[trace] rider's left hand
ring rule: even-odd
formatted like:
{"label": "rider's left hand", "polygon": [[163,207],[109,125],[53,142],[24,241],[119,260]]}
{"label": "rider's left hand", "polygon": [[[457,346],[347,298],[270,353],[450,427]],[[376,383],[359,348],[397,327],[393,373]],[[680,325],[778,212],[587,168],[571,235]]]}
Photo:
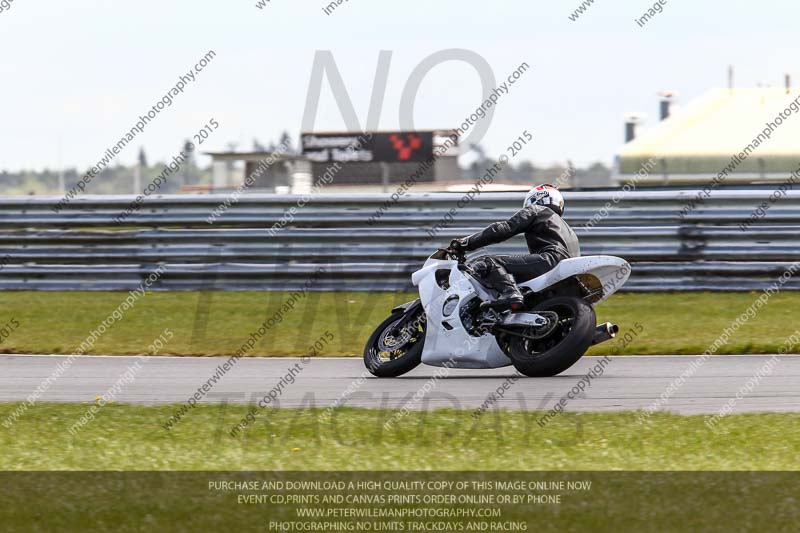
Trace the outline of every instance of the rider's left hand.
{"label": "rider's left hand", "polygon": [[458,252],[462,252],[466,251],[467,247],[467,238],[458,238],[452,240],[450,244],[450,248]]}

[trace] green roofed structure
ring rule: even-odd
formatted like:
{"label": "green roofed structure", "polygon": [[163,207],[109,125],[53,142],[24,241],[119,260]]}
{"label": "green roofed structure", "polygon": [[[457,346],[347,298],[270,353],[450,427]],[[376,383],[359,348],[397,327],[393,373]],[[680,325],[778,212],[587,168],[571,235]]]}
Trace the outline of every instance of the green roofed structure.
{"label": "green roofed structure", "polygon": [[714,178],[716,182],[737,183],[753,183],[784,180],[800,168],[800,92],[785,88],[712,89],[678,111],[670,113],[668,100],[662,102],[662,121],[640,135],[633,136],[633,124],[628,124],[628,136],[633,138],[622,147],[617,158],[614,180],[618,184],[635,182],[639,185],[668,185],[706,182]]}

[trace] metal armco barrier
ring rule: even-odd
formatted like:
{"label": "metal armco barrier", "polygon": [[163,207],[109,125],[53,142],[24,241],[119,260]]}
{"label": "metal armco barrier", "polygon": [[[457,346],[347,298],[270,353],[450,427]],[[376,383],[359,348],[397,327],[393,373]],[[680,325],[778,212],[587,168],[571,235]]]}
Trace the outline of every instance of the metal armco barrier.
{"label": "metal armco barrier", "polygon": [[[112,222],[135,198],[131,196],[88,196],[74,199],[59,212],[52,211],[58,197],[2,197],[0,204],[0,290],[125,290],[137,287],[158,264],[167,270],[151,288],[155,290],[277,290],[301,287],[321,266],[325,271],[313,285],[313,290],[412,290],[410,275],[434,249],[514,213],[521,206],[521,193],[484,193],[464,205],[462,193],[407,194],[380,215],[374,216],[390,195],[321,195],[310,197],[244,194],[209,225],[208,216],[229,197],[225,195],[172,195],[151,197],[120,226]],[[696,197],[696,191],[634,191],[566,192],[567,219],[579,236],[583,255],[606,254],[621,256],[633,264],[633,272],[625,290],[638,291],[690,290],[760,290],[773,284],[789,266],[800,259],[800,194],[791,191],[770,203],[771,189],[717,191],[682,217],[678,213]],[[498,253],[524,253],[524,240],[520,237],[486,250]],[[738,227],[765,200],[769,206],[766,216],[743,231]],[[266,230],[282,219],[291,221],[272,235]],[[800,280],[789,279],[782,289],[800,289]],[[431,236],[430,232],[447,218],[452,221]],[[295,215],[286,214],[294,205]]]}

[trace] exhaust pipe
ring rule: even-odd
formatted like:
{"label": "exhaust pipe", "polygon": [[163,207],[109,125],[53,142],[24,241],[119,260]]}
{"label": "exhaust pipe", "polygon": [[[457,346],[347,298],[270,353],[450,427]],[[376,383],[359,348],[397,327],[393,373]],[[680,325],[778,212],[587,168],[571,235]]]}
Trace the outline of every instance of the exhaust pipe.
{"label": "exhaust pipe", "polygon": [[592,342],[592,346],[609,340],[615,337],[619,329],[618,325],[607,322],[606,323],[599,325],[596,327]]}

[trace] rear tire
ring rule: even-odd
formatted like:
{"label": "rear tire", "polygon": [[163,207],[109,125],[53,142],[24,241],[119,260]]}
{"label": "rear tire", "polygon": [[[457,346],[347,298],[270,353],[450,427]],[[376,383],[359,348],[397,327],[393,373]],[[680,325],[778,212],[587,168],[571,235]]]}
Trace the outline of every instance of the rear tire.
{"label": "rear tire", "polygon": [[[377,377],[397,377],[410,371],[420,364],[424,343],[426,326],[424,313],[421,307],[406,312],[394,313],[381,323],[372,334],[366,344],[364,351],[364,363],[370,373]],[[394,348],[391,352],[386,348]],[[397,340],[395,344],[390,343]],[[417,322],[416,326],[412,323]]]}
{"label": "rear tire", "polygon": [[520,373],[530,377],[548,377],[557,375],[569,368],[579,360],[592,344],[596,323],[596,317],[593,308],[582,299],[573,297],[556,297],[536,305],[532,311],[554,311],[559,315],[560,324],[550,336],[540,340],[532,340],[506,333],[498,336],[498,343]]}

